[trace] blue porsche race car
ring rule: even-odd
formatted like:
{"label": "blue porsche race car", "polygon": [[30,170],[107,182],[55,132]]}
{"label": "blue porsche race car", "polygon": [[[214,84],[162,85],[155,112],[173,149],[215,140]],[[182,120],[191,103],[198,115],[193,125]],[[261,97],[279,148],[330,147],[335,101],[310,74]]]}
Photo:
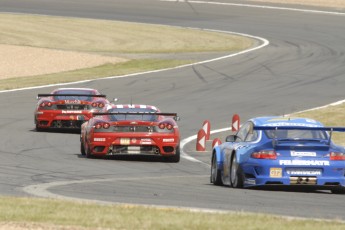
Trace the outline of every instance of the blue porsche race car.
{"label": "blue porsche race car", "polygon": [[330,190],[334,193],[345,194],[345,147],[334,144],[331,139],[333,132],[345,132],[345,127],[325,127],[319,122],[311,119],[303,118],[273,117],[260,117],[251,119],[244,123],[235,135],[226,136],[226,142],[217,146],[212,150],[211,171],[211,183],[218,185],[226,185],[237,188],[258,186],[275,185],[295,185],[304,186],[318,190]]}

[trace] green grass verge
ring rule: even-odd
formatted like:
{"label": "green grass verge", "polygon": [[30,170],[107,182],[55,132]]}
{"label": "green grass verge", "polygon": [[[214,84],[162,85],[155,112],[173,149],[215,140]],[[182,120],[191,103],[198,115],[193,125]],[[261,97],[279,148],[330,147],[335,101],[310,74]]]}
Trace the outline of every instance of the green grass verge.
{"label": "green grass verge", "polygon": [[82,69],[73,71],[63,72],[53,74],[49,74],[37,76],[24,77],[12,78],[0,80],[0,90],[8,90],[18,88],[22,88],[42,85],[63,83],[94,79],[111,76],[116,76],[147,71],[156,70],[178,66],[192,63],[192,61],[186,60],[170,60],[148,59],[140,59],[138,60],[131,60],[127,62],[116,64],[105,64],[101,66],[90,68]]}
{"label": "green grass verge", "polygon": [[[294,116],[301,117],[305,117],[317,120],[321,122],[326,126],[345,126],[344,114],[345,108],[345,103],[341,103],[343,104],[330,106],[324,108],[297,113],[293,114]],[[345,133],[334,132],[332,136],[332,140],[336,143],[345,146]]]}
{"label": "green grass verge", "polygon": [[75,18],[32,15],[21,15],[0,14],[0,44],[6,44],[66,50],[85,52],[102,53],[175,53],[221,51],[233,51],[242,50],[250,47],[253,43],[252,39],[229,34],[173,27],[115,21]]}
{"label": "green grass verge", "polygon": [[31,223],[52,224],[60,226],[68,226],[72,229],[77,226],[85,228],[98,229],[170,229],[174,230],[179,229],[203,230],[210,229],[274,229],[279,226],[279,230],[290,230],[295,229],[304,230],[314,230],[345,229],[345,224],[335,221],[299,220],[260,214],[230,213],[232,214],[203,213],[164,208],[154,208],[138,207],[122,205],[99,205],[88,203],[83,203],[42,199],[17,198],[9,197],[0,197],[0,225],[5,222],[24,223],[22,222]]}

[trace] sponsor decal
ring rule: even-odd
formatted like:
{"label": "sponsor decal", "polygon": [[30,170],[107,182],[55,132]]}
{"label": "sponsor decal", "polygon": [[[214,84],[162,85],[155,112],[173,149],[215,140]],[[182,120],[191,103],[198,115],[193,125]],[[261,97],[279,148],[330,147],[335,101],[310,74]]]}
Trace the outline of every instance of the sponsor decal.
{"label": "sponsor decal", "polygon": [[62,110],[62,114],[80,114],[83,112],[79,110],[80,111],[76,110],[74,111]]}
{"label": "sponsor decal", "polygon": [[328,166],[330,165],[329,161],[319,160],[279,160],[279,164],[282,165],[290,166],[291,165],[297,165],[314,166]]}
{"label": "sponsor decal", "polygon": [[163,142],[166,143],[173,142],[176,140],[173,138],[163,138]]}
{"label": "sponsor decal", "polygon": [[94,138],[94,141],[102,142],[106,141],[106,138]]}
{"label": "sponsor decal", "polygon": [[316,156],[316,152],[303,152],[291,151],[291,156],[299,157],[303,157],[307,156],[314,157]]}
{"label": "sponsor decal", "polygon": [[136,138],[132,138],[131,141],[134,145],[137,141],[137,139]]}
{"label": "sponsor decal", "polygon": [[140,144],[145,144],[149,145],[152,144],[152,140],[149,138],[143,138],[140,140]]}
{"label": "sponsor decal", "polygon": [[65,100],[65,104],[79,104],[82,102],[79,100]]}
{"label": "sponsor decal", "polygon": [[282,168],[270,168],[270,177],[273,178],[281,178],[282,176]]}
{"label": "sponsor decal", "polygon": [[306,176],[318,176],[322,175],[322,173],[320,169],[289,169],[285,172],[289,175],[293,175]]}

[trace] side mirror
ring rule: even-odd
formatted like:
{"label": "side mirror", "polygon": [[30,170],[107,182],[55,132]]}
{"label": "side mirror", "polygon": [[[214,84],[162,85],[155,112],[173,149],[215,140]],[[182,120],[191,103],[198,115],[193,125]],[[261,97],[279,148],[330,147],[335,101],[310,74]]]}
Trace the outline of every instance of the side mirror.
{"label": "side mirror", "polygon": [[118,98],[113,98],[113,101],[116,102],[118,101]]}
{"label": "side mirror", "polygon": [[230,135],[226,137],[225,141],[228,142],[235,142],[237,136],[235,135]]}
{"label": "side mirror", "polygon": [[174,119],[176,121],[180,121],[180,117],[179,116],[175,116]]}

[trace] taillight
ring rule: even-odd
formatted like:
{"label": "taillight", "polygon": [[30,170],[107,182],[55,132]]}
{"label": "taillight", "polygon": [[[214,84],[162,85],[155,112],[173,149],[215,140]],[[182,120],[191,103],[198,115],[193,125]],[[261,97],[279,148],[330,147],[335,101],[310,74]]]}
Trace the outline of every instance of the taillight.
{"label": "taillight", "polygon": [[161,123],[157,126],[161,129],[165,129],[165,128],[169,130],[172,130],[173,129],[173,125],[169,123]]}
{"label": "taillight", "polygon": [[51,107],[52,105],[52,103],[50,102],[42,102],[40,105],[40,107]]}
{"label": "taillight", "polygon": [[345,160],[345,153],[339,152],[331,152],[330,155],[330,160],[334,160],[343,161]]}
{"label": "taillight", "polygon": [[158,127],[161,129],[165,129],[165,123],[160,123]]}
{"label": "taillight", "polygon": [[101,129],[102,128],[107,129],[111,126],[110,125],[109,123],[98,123],[95,125],[95,129]]}
{"label": "taillight", "polygon": [[273,160],[277,158],[277,155],[275,151],[273,150],[260,150],[262,151],[255,152],[254,151],[251,155],[252,158],[259,159],[273,159]]}

